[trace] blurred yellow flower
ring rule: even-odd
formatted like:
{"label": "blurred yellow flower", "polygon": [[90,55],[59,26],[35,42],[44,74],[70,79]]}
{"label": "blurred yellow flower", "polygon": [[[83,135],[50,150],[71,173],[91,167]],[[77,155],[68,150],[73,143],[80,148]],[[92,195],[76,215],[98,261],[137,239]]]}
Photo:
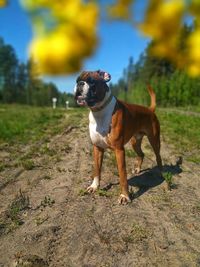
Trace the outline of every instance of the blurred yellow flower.
{"label": "blurred yellow flower", "polygon": [[0,0],[0,8],[5,7],[7,4],[7,0]]}
{"label": "blurred yellow flower", "polygon": [[58,1],[52,0],[20,0],[24,6],[31,14],[33,23],[33,28],[35,36],[30,46],[30,55],[37,64],[39,71],[44,74],[69,74],[80,70],[83,60],[94,52],[97,44],[97,39],[96,32],[99,14],[99,10],[95,1],[89,1],[87,2],[79,0],[62,0]]}
{"label": "blurred yellow flower", "polygon": [[[140,31],[142,31],[145,35],[150,36],[154,40],[154,44],[151,50],[152,54],[159,57],[168,59],[175,64],[178,68],[185,68],[188,73],[192,76],[196,76],[200,75],[200,30],[194,29],[193,34],[192,32],[186,41],[187,54],[186,52],[180,50],[179,35],[181,31],[183,21],[186,11],[189,11],[197,16],[200,16],[195,11],[200,9],[200,0],[191,0],[189,4],[189,9],[187,10],[186,2],[179,0],[171,0],[167,1],[163,0],[149,0],[149,4],[146,13],[144,21],[138,25]],[[198,25],[198,19],[196,24]]]}
{"label": "blurred yellow flower", "polygon": [[186,70],[187,70],[187,72],[190,76],[195,77],[200,76],[200,68],[199,64],[192,63],[194,64],[189,65]]}
{"label": "blurred yellow flower", "polygon": [[200,28],[197,28],[191,33],[187,41],[187,48],[188,52],[187,63],[187,70],[190,75],[195,77],[200,75]]}
{"label": "blurred yellow flower", "polygon": [[111,17],[119,19],[130,19],[131,15],[131,5],[133,4],[134,0],[117,0],[117,2],[108,8],[108,12]]}
{"label": "blurred yellow flower", "polygon": [[188,1],[189,7],[189,12],[194,15],[199,17],[200,15],[200,1],[198,0],[190,0]]}
{"label": "blurred yellow flower", "polygon": [[50,35],[43,38],[39,38],[32,41],[30,48],[30,54],[33,59],[35,59],[38,64],[39,72],[44,73],[51,73],[58,74],[64,72],[65,68],[68,73],[69,69],[69,68],[65,58],[69,58],[69,56],[71,56],[70,50],[73,48],[69,38],[62,34],[55,33]]}
{"label": "blurred yellow flower", "polygon": [[188,44],[189,58],[192,60],[200,62],[200,29],[199,29],[197,30],[196,30],[192,33],[191,34],[189,38],[188,39]]}
{"label": "blurred yellow flower", "polygon": [[182,0],[165,1],[155,0],[150,0],[149,3],[145,17],[144,21],[140,24],[138,26],[141,31],[146,35],[153,37],[155,40],[163,38],[165,39],[169,38],[169,35],[173,35],[181,26],[181,20],[183,16],[184,12],[184,5]]}
{"label": "blurred yellow flower", "polygon": [[172,60],[175,56],[176,58],[177,49],[176,44],[176,40],[171,39],[165,40],[162,39],[162,40],[155,42],[150,52],[154,55],[160,57],[166,57]]}
{"label": "blurred yellow flower", "polygon": [[52,6],[53,1],[51,0],[47,1],[49,0],[20,0],[20,1],[22,5],[23,6],[29,11],[31,11],[37,8],[45,7],[49,7]]}
{"label": "blurred yellow flower", "polygon": [[[92,0],[85,1],[83,0],[20,0],[22,4],[29,13],[32,19],[34,32],[35,36],[30,46],[30,53],[38,65],[41,72],[45,74],[61,74],[79,71],[85,58],[91,55],[94,51],[98,42],[96,33],[99,14],[99,6],[98,1]],[[191,76],[200,76],[200,0],[148,0],[145,15],[143,21],[137,25],[138,29],[145,35],[150,36],[154,41],[151,51],[154,56],[170,59],[177,67],[186,69]],[[108,7],[108,12],[111,18],[127,20],[133,22],[131,10],[134,0],[116,0],[112,5]],[[195,18],[195,27],[192,33],[187,37],[185,50],[180,50],[179,38],[181,31],[184,17],[189,14]],[[0,4],[7,2],[4,0],[0,0]]]}

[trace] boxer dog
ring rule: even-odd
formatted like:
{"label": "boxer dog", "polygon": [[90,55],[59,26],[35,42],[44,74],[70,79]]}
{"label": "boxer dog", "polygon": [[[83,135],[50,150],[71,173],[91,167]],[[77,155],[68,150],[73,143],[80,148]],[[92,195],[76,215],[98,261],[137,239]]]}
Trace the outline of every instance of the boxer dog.
{"label": "boxer dog", "polygon": [[133,104],[129,104],[117,99],[112,93],[107,83],[111,78],[110,74],[106,72],[98,70],[99,71],[83,71],[77,79],[77,82],[74,90],[75,92],[75,98],[79,106],[88,106],[90,110],[89,117],[89,127],[90,137],[93,145],[94,165],[94,175],[92,184],[87,189],[88,192],[92,193],[96,191],[100,185],[101,172],[104,150],[108,148],[114,150],[116,157],[120,181],[121,193],[119,199],[119,204],[126,204],[130,201],[127,178],[125,158],[125,151],[124,147],[127,142],[130,141],[137,155],[136,161],[134,166],[134,170],[137,175],[140,171],[144,156],[141,146],[143,136],[146,135],[152,147],[156,157],[157,164],[160,169],[162,168],[162,162],[160,154],[160,127],[159,122],[155,114],[156,99],[155,94],[151,86],[147,86],[151,99],[151,103],[150,107],[146,107]]}

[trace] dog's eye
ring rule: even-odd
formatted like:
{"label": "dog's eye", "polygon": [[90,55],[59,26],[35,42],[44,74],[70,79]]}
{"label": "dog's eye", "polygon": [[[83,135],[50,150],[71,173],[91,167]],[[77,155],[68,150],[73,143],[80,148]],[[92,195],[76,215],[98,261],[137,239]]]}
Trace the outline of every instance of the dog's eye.
{"label": "dog's eye", "polygon": [[79,81],[78,84],[80,86],[84,86],[85,84],[85,82],[83,81]]}

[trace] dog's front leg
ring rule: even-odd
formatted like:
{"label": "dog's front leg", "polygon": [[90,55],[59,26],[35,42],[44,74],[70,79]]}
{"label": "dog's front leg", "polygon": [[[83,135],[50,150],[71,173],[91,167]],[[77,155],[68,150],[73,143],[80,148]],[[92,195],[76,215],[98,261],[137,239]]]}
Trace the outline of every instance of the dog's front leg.
{"label": "dog's front leg", "polygon": [[120,149],[116,149],[115,152],[117,163],[120,180],[121,193],[118,202],[119,200],[119,204],[126,204],[130,201],[128,189],[127,175],[126,170],[125,153],[125,152],[124,148]]}
{"label": "dog's front leg", "polygon": [[97,190],[100,185],[101,171],[102,163],[103,161],[104,149],[101,148],[94,145],[93,147],[94,165],[94,176],[92,184],[87,188],[87,190],[89,193],[93,193]]}

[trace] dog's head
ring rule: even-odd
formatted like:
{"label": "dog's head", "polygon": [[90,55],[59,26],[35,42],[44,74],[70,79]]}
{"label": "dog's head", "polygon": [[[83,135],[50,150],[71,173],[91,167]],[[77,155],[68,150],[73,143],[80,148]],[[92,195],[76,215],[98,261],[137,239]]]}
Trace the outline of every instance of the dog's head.
{"label": "dog's head", "polygon": [[97,71],[83,71],[77,79],[76,81],[76,85],[74,90],[75,94],[75,101],[76,99],[78,105],[91,107],[92,108],[94,107],[103,101],[105,97],[107,92],[110,90],[107,84],[106,83],[111,80],[111,76],[109,73],[99,70]]}

